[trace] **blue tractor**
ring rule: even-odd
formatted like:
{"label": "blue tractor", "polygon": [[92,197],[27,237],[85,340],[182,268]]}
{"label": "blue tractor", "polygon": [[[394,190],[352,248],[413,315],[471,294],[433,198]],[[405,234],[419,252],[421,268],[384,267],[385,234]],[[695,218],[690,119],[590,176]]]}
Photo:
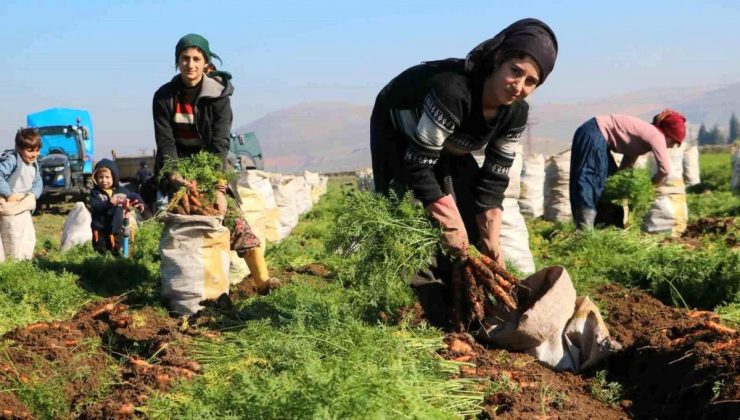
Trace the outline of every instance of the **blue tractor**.
{"label": "blue tractor", "polygon": [[62,201],[86,199],[92,185],[93,155],[93,128],[89,112],[85,110],[62,108],[51,108],[27,116],[27,126],[39,129],[42,140],[42,146],[40,152],[39,159],[44,187],[44,192],[41,199],[42,203],[52,203]]}
{"label": "blue tractor", "polygon": [[255,169],[264,170],[264,165],[263,156],[259,141],[254,132],[250,132],[242,134],[236,134],[232,133],[230,137],[230,143],[229,156],[232,160],[236,169],[240,171],[251,169]]}

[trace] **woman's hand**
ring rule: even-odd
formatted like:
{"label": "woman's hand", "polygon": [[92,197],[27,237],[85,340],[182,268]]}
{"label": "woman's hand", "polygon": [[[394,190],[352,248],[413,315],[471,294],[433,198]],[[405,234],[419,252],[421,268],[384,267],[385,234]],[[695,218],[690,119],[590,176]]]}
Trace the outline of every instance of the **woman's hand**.
{"label": "woman's hand", "polygon": [[426,206],[426,208],[434,219],[440,224],[443,229],[442,241],[445,248],[449,250],[455,257],[464,257],[467,253],[469,242],[467,233],[463,222],[455,202],[451,195],[446,195],[436,201]]}
{"label": "woman's hand", "polygon": [[224,192],[222,192],[220,188],[216,191],[215,209],[216,207],[216,209],[221,216],[226,215],[225,214],[227,210],[227,201]]}
{"label": "woman's hand", "polygon": [[227,181],[224,179],[219,179],[217,185],[217,187],[218,191],[224,194],[226,194],[227,190]]}
{"label": "woman's hand", "polygon": [[503,211],[502,209],[492,208],[476,215],[476,220],[478,225],[480,236],[484,246],[486,254],[496,261],[502,268],[506,268],[504,256],[500,243],[500,235]]}
{"label": "woman's hand", "polygon": [[488,256],[492,258],[501,268],[506,269],[506,265],[502,249],[499,242],[495,244],[491,244],[491,249],[488,249],[487,252]]}

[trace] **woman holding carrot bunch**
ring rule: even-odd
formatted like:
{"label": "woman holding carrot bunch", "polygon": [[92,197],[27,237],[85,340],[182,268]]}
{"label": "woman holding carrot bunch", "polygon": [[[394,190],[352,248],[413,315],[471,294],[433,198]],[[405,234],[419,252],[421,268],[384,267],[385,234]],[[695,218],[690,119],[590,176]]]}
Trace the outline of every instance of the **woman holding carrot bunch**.
{"label": "woman holding carrot bunch", "polygon": [[[217,77],[211,77],[207,72],[214,58],[221,61],[220,57],[211,51],[208,40],[201,35],[189,34],[182,37],[178,42],[175,49],[175,58],[179,74],[158,89],[153,98],[153,117],[157,150],[155,172],[155,178],[161,178],[159,173],[166,161],[192,156],[201,151],[208,151],[220,157],[226,163],[230,142],[230,134],[233,117],[230,102],[234,89],[230,81],[230,74],[222,71],[217,72]],[[276,285],[276,280],[269,277],[259,240],[253,233],[248,223],[242,218],[238,218],[231,232],[231,248],[244,258],[252,274],[258,291],[265,292]],[[226,193],[228,189],[226,185],[218,185],[220,193]],[[230,192],[239,202],[238,193]]]}
{"label": "woman holding carrot bunch", "polygon": [[[548,25],[536,19],[522,19],[512,24],[490,39],[483,42],[468,53],[465,59],[450,59],[426,62],[409,68],[388,83],[378,95],[371,118],[371,152],[376,192],[387,193],[392,190],[401,195],[409,188],[443,229],[442,245],[454,256],[464,260],[470,243],[482,243],[481,250],[504,268],[504,257],[499,240],[503,209],[502,203],[509,180],[508,172],[514,161],[514,148],[525,131],[529,105],[523,100],[544,83],[554,67],[558,50],[557,38]],[[431,273],[435,278],[446,277],[444,265],[450,265],[437,257],[438,271]],[[485,149],[485,162],[479,167],[471,152]]]}

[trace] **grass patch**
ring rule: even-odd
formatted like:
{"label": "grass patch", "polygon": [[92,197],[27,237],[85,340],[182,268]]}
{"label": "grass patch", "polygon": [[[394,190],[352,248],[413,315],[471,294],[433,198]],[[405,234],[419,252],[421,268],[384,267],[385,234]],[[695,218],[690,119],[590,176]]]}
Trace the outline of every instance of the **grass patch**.
{"label": "grass patch", "polygon": [[622,386],[617,382],[609,382],[606,377],[606,370],[601,370],[597,372],[590,385],[590,392],[593,397],[607,405],[616,406],[621,399],[622,391]]}
{"label": "grass patch", "polygon": [[731,154],[728,152],[723,152],[719,153],[700,153],[699,158],[700,173],[701,183],[697,185],[689,187],[688,191],[693,193],[702,192],[707,190],[723,192],[730,191],[731,167]]}
{"label": "grass patch", "polygon": [[226,416],[230,418],[394,418],[399,416],[417,418],[443,418],[478,413],[483,393],[471,390],[476,381],[448,379],[459,368],[456,364],[443,361],[435,352],[444,346],[440,333],[431,329],[373,325],[361,321],[349,295],[337,283],[320,286],[299,281],[289,284],[266,297],[245,302],[239,309],[239,317],[248,321],[225,333],[218,342],[202,340],[193,344],[192,351],[207,370],[205,375],[183,385],[173,393],[161,396],[149,404],[145,414],[153,418]]}
{"label": "grass patch", "polygon": [[0,264],[0,335],[15,327],[35,322],[70,318],[80,307],[96,297],[79,287],[77,283],[78,277],[70,272],[62,271],[57,272],[43,269],[33,261],[8,261]]}
{"label": "grass patch", "polygon": [[[225,329],[219,341],[201,340],[194,342],[191,349],[205,368],[205,374],[190,382],[180,384],[174,392],[154,398],[144,410],[147,416],[153,418],[185,417],[268,418],[447,418],[478,414],[483,395],[476,380],[449,378],[459,370],[459,364],[444,361],[436,352],[444,346],[441,332],[428,328],[378,324],[378,310],[392,310],[412,302],[413,296],[406,282],[409,274],[427,261],[427,254],[436,248],[436,232],[425,216],[419,226],[423,210],[407,201],[395,202],[369,194],[353,192],[342,183],[333,182],[321,202],[303,217],[291,236],[267,249],[271,268],[292,268],[310,262],[323,262],[336,272],[334,279],[298,278],[267,296],[237,303],[236,314],[220,321]],[[409,227],[426,233],[408,236]]]}
{"label": "grass patch", "polygon": [[531,224],[531,231],[541,236],[541,240],[534,241],[533,252],[538,258],[540,266],[559,265],[566,267],[580,294],[586,294],[596,286],[610,282],[646,289],[666,303],[684,306],[684,302],[692,307],[710,309],[733,301],[740,290],[740,254],[730,249],[721,241],[710,243],[701,249],[688,250],[680,244],[662,243],[663,237],[658,235],[646,235],[635,229],[619,230],[614,228],[574,233],[571,227],[537,221]]}

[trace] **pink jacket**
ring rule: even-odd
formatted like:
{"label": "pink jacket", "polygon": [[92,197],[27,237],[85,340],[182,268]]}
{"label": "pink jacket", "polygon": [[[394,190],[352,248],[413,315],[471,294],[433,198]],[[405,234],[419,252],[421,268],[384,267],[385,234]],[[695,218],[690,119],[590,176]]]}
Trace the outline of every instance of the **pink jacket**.
{"label": "pink jacket", "polygon": [[632,164],[639,156],[651,151],[654,155],[658,170],[663,175],[668,175],[670,171],[670,163],[665,136],[653,125],[635,117],[616,114],[608,114],[595,117],[597,124],[606,140],[610,150],[624,155],[621,167]]}

